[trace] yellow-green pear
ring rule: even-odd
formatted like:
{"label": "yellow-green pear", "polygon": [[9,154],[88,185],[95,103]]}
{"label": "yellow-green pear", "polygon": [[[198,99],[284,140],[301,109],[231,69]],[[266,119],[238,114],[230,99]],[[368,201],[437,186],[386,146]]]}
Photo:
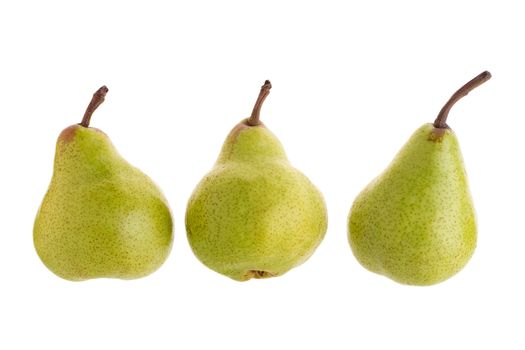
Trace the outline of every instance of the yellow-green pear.
{"label": "yellow-green pear", "polygon": [[108,90],[104,85],[94,95],[80,124],[73,125],[63,130],[57,140],[53,174],[50,185],[36,217],[33,234],[36,251],[45,265],[57,275],[65,279],[77,281],[102,277],[130,279],[146,276],[159,268],[169,254],[172,243],[172,217],[166,200],[159,189],[151,179],[120,156],[106,134],[89,126],[91,115],[103,101]]}
{"label": "yellow-green pear", "polygon": [[310,257],[323,239],[327,228],[327,213],[322,195],[306,176],[291,165],[280,142],[259,119],[261,106],[271,87],[270,81],[265,81],[250,118],[242,120],[227,137],[214,167],[199,183],[188,202],[186,217],[187,238],[196,256],[209,268],[238,281],[279,276],[302,263]]}
{"label": "yellow-green pear", "polygon": [[451,107],[473,89],[488,80],[491,76],[489,72],[483,72],[458,90],[444,106],[433,124],[426,124],[417,129],[386,170],[371,182],[355,199],[348,218],[348,236],[350,245],[355,256],[362,265],[369,270],[386,276],[402,284],[417,285],[432,285],[448,279],[464,267],[472,255],[476,246],[477,231],[475,213],[467,181],[463,160],[455,133],[447,125],[446,120]]}

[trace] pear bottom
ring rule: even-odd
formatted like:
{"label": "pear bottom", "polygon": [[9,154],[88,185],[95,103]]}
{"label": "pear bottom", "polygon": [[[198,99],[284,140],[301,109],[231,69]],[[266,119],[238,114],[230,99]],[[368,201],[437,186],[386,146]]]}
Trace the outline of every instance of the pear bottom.
{"label": "pear bottom", "polygon": [[302,263],[310,257],[323,239],[327,224],[326,208],[321,194],[304,175],[292,167],[285,161],[276,161],[259,164],[250,164],[230,162],[218,165],[200,182],[189,201],[186,217],[187,236],[195,255],[209,268],[238,281],[244,281],[254,278],[266,278],[279,276]]}
{"label": "pear bottom", "polygon": [[135,192],[129,191],[130,181],[123,179],[118,185],[106,182],[91,185],[89,191],[78,191],[80,195],[71,195],[76,201],[62,201],[58,198],[70,197],[61,192],[49,192],[37,216],[34,232],[34,245],[39,256],[46,266],[57,275],[67,280],[78,281],[102,277],[107,278],[132,279],[143,277],[158,269],[169,255],[172,243],[172,223],[170,211],[164,201],[149,193],[141,191],[135,188]]}

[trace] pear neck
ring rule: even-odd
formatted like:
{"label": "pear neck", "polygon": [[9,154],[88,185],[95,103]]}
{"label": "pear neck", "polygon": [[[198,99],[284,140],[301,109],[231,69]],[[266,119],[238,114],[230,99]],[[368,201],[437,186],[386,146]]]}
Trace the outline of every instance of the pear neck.
{"label": "pear neck", "polygon": [[[55,159],[55,169],[62,169],[73,175],[73,178],[78,177],[85,177],[90,178],[101,176],[107,176],[110,172],[114,172],[122,169],[122,165],[126,163],[124,159],[119,155],[108,136],[96,128],[85,128],[81,126],[75,125],[64,130],[68,134],[73,133],[73,137],[65,140],[63,134],[57,141]],[[67,134],[66,137],[72,137]]]}
{"label": "pear neck", "polygon": [[274,134],[265,127],[248,127],[245,122],[241,122],[235,127],[231,131],[223,145],[222,149],[217,162],[219,163],[232,162],[255,163],[279,160],[287,160],[285,152],[280,142]]}

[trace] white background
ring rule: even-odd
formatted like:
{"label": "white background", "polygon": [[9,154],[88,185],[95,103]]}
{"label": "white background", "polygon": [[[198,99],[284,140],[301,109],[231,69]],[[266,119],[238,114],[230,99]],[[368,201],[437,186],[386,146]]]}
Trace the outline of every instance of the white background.
{"label": "white background", "polygon": [[[369,1],[360,3],[344,1],[164,1],[84,1],[1,1],[0,6],[0,150],[1,154],[0,209],[0,348],[5,349],[365,349],[524,348],[525,274],[523,135],[525,129],[523,36],[525,25],[519,1]],[[132,281],[102,279],[76,283],[60,279],[47,270],[36,255],[32,242],[32,222],[51,177],[56,137],[63,128],[79,122],[93,92],[104,83],[110,88],[107,99],[92,118],[92,126],[105,130],[124,157],[152,177],[163,190],[172,207],[175,223],[175,238],[172,253],[164,265],[150,277]],[[329,228],[325,239],[310,261],[279,278],[239,283],[208,270],[193,255],[185,237],[184,216],[186,201],[197,182],[210,169],[229,130],[250,112],[263,80],[270,79],[274,87],[262,110],[262,120],[281,140],[293,164],[304,172],[323,191],[329,210]],[[405,287],[363,269],[352,255],[346,239],[346,217],[355,195],[387,165],[415,129],[432,120],[455,89],[487,68],[494,77],[456,105],[448,119],[462,146],[479,222],[478,248],[466,268],[447,282],[429,287]]]}

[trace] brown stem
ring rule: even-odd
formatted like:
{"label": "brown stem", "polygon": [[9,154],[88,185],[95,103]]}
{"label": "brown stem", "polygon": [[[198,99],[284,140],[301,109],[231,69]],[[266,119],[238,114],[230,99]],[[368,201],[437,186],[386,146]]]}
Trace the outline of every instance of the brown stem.
{"label": "brown stem", "polygon": [[446,121],[449,113],[454,104],[474,89],[487,81],[491,78],[490,72],[485,71],[480,74],[468,82],[455,92],[448,101],[442,108],[438,115],[433,124],[435,128],[439,128],[443,129],[448,128]]}
{"label": "brown stem", "polygon": [[86,110],[80,125],[84,127],[89,127],[90,120],[92,115],[97,108],[104,102],[108,89],[106,86],[103,86],[97,90],[93,95],[92,99]]}
{"label": "brown stem", "polygon": [[261,124],[260,119],[260,111],[263,103],[266,98],[269,94],[272,87],[270,80],[266,80],[264,84],[261,88],[260,93],[254,106],[251,116],[246,121],[247,125],[252,126],[256,126]]}

